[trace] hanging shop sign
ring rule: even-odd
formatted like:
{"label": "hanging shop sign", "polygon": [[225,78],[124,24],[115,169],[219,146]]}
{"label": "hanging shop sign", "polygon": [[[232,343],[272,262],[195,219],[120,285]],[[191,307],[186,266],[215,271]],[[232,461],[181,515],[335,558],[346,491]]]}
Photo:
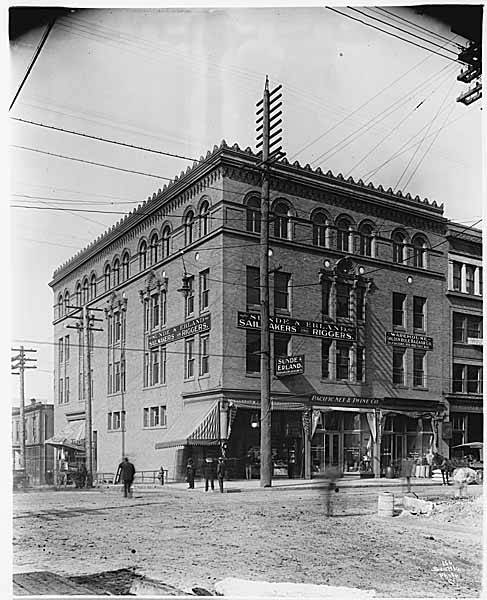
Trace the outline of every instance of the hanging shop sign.
{"label": "hanging shop sign", "polygon": [[305,367],[305,355],[294,355],[296,356],[279,357],[275,359],[275,375],[279,377],[300,374],[304,373]]}
{"label": "hanging shop sign", "polygon": [[400,346],[418,349],[429,350],[433,350],[433,338],[425,336],[405,333],[393,331],[394,332],[386,332],[386,344],[396,346]]}
{"label": "hanging shop sign", "polygon": [[[273,332],[332,339],[351,341],[356,341],[356,328],[352,326],[331,323],[327,323],[276,316],[269,316],[269,328]],[[260,329],[261,323],[259,313],[239,312],[237,316],[237,327],[245,329]]]}
{"label": "hanging shop sign", "polygon": [[380,398],[351,397],[345,396],[330,396],[313,394],[311,397],[311,403],[319,405],[342,406],[353,406],[374,407],[379,406]]}
{"label": "hanging shop sign", "polygon": [[204,333],[210,331],[211,325],[211,320],[210,315],[205,315],[164,330],[159,332],[154,333],[149,336],[148,341],[149,348],[173,342],[183,338],[189,337],[198,333]]}

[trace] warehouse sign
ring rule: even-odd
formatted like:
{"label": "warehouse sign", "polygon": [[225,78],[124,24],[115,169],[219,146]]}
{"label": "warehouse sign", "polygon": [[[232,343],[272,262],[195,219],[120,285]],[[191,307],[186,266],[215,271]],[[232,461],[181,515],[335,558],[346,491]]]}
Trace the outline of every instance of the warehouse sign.
{"label": "warehouse sign", "polygon": [[[269,316],[269,327],[272,332],[290,334],[349,341],[356,341],[356,328],[351,326],[331,323],[327,323],[276,316]],[[239,312],[237,316],[237,327],[245,329],[260,329],[261,323],[259,313]]]}
{"label": "warehouse sign", "polygon": [[295,356],[279,357],[275,359],[275,375],[278,377],[300,374],[304,373],[305,355],[296,355]]}
{"label": "warehouse sign", "polygon": [[206,315],[201,317],[187,321],[183,323],[159,332],[150,335],[148,339],[149,348],[151,348],[173,342],[177,340],[210,331],[211,325],[210,315]]}
{"label": "warehouse sign", "polygon": [[379,405],[380,398],[351,397],[345,396],[332,396],[313,394],[311,397],[311,404],[338,406],[346,406],[369,407],[375,407]]}
{"label": "warehouse sign", "polygon": [[421,335],[408,334],[394,331],[395,332],[386,332],[386,344],[395,346],[399,346],[427,350],[433,350],[433,338]]}

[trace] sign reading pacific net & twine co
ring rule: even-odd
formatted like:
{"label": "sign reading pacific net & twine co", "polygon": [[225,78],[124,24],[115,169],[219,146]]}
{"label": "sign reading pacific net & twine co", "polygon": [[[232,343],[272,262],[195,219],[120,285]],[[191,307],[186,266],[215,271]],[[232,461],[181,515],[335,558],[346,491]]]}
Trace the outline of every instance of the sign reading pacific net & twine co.
{"label": "sign reading pacific net & twine co", "polygon": [[316,405],[347,406],[377,407],[379,404],[379,398],[352,397],[344,396],[332,396],[313,394],[311,397],[311,403]]}
{"label": "sign reading pacific net & twine co", "polygon": [[295,356],[279,357],[275,359],[275,375],[278,377],[300,374],[304,373],[305,355],[296,355]]}
{"label": "sign reading pacific net & twine co", "polygon": [[426,350],[433,350],[433,338],[421,335],[410,334],[394,331],[392,332],[386,332],[386,344],[395,346],[399,346],[412,348]]}
{"label": "sign reading pacific net & twine co", "polygon": [[206,316],[199,317],[167,329],[150,335],[148,339],[149,348],[165,344],[176,341],[179,339],[191,336],[197,333],[204,333],[210,330],[211,326],[211,319],[210,315],[204,315]]}
{"label": "sign reading pacific net & twine co", "polygon": [[[352,341],[356,341],[356,328],[352,326],[330,323],[317,322],[308,320],[304,320],[278,316],[269,316],[269,327],[272,332],[285,333],[297,335]],[[237,327],[245,329],[260,329],[261,324],[259,313],[239,312],[237,316]]]}

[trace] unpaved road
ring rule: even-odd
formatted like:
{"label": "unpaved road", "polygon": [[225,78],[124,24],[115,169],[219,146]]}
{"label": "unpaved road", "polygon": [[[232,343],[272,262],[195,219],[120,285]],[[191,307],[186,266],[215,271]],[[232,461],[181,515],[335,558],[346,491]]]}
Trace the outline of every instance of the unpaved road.
{"label": "unpaved road", "polygon": [[114,491],[55,491],[19,493],[14,496],[14,572],[48,570],[68,576],[136,566],[140,573],[188,591],[195,585],[212,589],[215,582],[229,576],[258,580],[325,584],[374,589],[382,597],[472,597],[481,595],[481,487],[469,486],[470,500],[445,504],[444,498],[453,496],[453,488],[431,487],[416,490],[421,497],[436,497],[440,500],[439,509],[433,517],[403,516],[385,518],[377,516],[377,497],[384,489],[343,488],[334,496],[335,516],[327,518],[322,490],[257,490],[222,495],[217,492],[185,491],[167,486],[162,490],[136,492],[133,499],[126,500]]}

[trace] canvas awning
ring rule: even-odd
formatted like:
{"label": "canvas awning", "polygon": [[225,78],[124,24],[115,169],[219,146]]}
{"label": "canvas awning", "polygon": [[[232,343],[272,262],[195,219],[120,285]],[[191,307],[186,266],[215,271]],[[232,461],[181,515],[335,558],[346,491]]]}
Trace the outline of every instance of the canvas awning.
{"label": "canvas awning", "polygon": [[182,412],[175,423],[166,432],[163,440],[155,443],[155,449],[161,449],[175,447],[182,447],[186,445],[201,446],[218,445],[220,442],[220,423],[219,404],[217,400],[197,402],[185,405]]}
{"label": "canvas awning", "polygon": [[[301,402],[282,400],[277,400],[271,399],[271,411],[302,411],[305,407],[303,403]],[[234,399],[229,399],[229,403],[237,408],[246,409],[250,409],[258,411],[260,410],[260,400]]]}
{"label": "canvas awning", "polygon": [[80,451],[85,451],[85,421],[83,420],[70,422],[52,437],[47,439],[44,443],[49,445],[68,448]]}

